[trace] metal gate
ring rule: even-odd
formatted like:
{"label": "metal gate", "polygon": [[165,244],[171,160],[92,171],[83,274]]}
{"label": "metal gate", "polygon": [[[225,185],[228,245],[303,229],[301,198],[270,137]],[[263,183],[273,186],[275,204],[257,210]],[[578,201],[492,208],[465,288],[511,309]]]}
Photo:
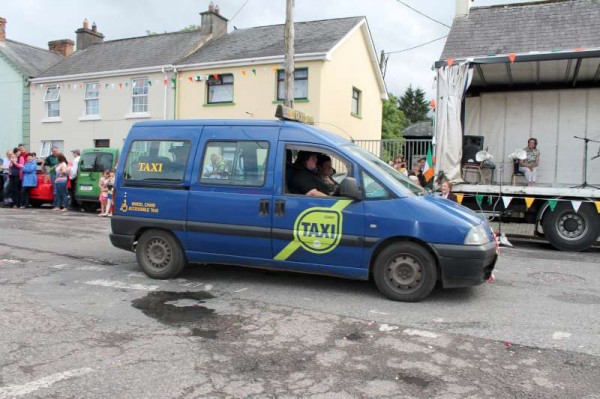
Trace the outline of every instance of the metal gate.
{"label": "metal gate", "polygon": [[355,140],[354,143],[377,156],[381,159],[389,163],[398,156],[404,157],[409,168],[413,168],[419,159],[426,156],[428,148],[431,144],[432,139],[387,139],[385,140]]}

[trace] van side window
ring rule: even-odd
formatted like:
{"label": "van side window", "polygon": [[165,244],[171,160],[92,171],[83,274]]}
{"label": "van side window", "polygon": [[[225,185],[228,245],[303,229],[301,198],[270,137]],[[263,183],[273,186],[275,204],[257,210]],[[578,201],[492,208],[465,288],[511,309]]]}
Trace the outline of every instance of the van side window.
{"label": "van side window", "polygon": [[127,154],[123,175],[124,180],[141,181],[156,181],[179,182],[183,181],[184,176],[189,156],[191,145],[189,141],[159,140],[137,140],[132,142]]}
{"label": "van side window", "polygon": [[379,199],[377,200],[387,199],[391,198],[389,191],[372,177],[364,171],[361,171],[361,175],[364,186],[364,191],[366,199]]}
{"label": "van side window", "polygon": [[206,184],[250,186],[261,186],[264,184],[266,169],[266,162],[268,158],[269,142],[263,141],[211,141],[206,144],[201,165],[200,182]]}

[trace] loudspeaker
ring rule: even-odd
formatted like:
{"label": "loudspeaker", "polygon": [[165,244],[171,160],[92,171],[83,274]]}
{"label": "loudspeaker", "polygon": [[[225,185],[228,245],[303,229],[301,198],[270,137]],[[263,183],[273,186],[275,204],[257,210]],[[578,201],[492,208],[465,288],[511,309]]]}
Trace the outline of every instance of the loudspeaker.
{"label": "loudspeaker", "polygon": [[476,136],[464,135],[463,138],[463,149],[462,164],[466,163],[470,160],[476,163],[476,153],[483,150],[484,136]]}

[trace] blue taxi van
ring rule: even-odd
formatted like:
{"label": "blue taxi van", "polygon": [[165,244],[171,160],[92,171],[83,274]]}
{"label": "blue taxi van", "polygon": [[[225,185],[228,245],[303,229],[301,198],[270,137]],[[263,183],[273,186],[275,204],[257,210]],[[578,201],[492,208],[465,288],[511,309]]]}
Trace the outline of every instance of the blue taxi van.
{"label": "blue taxi van", "polygon": [[[466,287],[480,284],[491,276],[497,257],[492,231],[487,224],[468,209],[438,196],[428,194],[379,158],[345,139],[309,125],[293,121],[203,120],[137,122],[128,133],[118,165],[115,189],[115,207],[110,238],[114,246],[135,252],[140,268],[151,278],[165,279],[177,276],[188,263],[226,264],[328,275],[365,280],[372,278],[380,291],[389,298],[400,301],[418,301],[427,297],[438,281],[444,287]],[[313,196],[291,188],[298,164],[295,160],[305,153],[329,156],[334,173],[331,177],[337,186],[328,196]]]}

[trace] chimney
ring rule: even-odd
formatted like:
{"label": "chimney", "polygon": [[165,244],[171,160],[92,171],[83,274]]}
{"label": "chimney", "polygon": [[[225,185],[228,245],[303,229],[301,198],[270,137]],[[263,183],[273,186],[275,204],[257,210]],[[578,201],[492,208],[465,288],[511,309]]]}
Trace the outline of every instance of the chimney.
{"label": "chimney", "polygon": [[98,32],[97,31],[97,27],[94,21],[91,31],[89,28],[89,24],[87,18],[83,22],[83,26],[75,31],[77,35],[76,46],[77,51],[82,50],[94,44],[103,43],[104,35]]}
{"label": "chimney", "polygon": [[6,22],[7,22],[5,18],[0,17],[0,41],[5,41],[6,39]]}
{"label": "chimney", "polygon": [[468,17],[471,6],[473,2],[473,0],[456,0],[455,18],[456,17]]}
{"label": "chimney", "polygon": [[221,36],[227,34],[227,26],[228,20],[220,15],[219,5],[215,6],[212,1],[209,6],[207,11],[200,13],[201,17],[201,33],[204,35],[212,35],[213,39]]}
{"label": "chimney", "polygon": [[48,42],[48,46],[50,51],[60,54],[64,57],[68,57],[73,53],[75,42],[69,39],[63,39],[61,40],[57,40]]}

